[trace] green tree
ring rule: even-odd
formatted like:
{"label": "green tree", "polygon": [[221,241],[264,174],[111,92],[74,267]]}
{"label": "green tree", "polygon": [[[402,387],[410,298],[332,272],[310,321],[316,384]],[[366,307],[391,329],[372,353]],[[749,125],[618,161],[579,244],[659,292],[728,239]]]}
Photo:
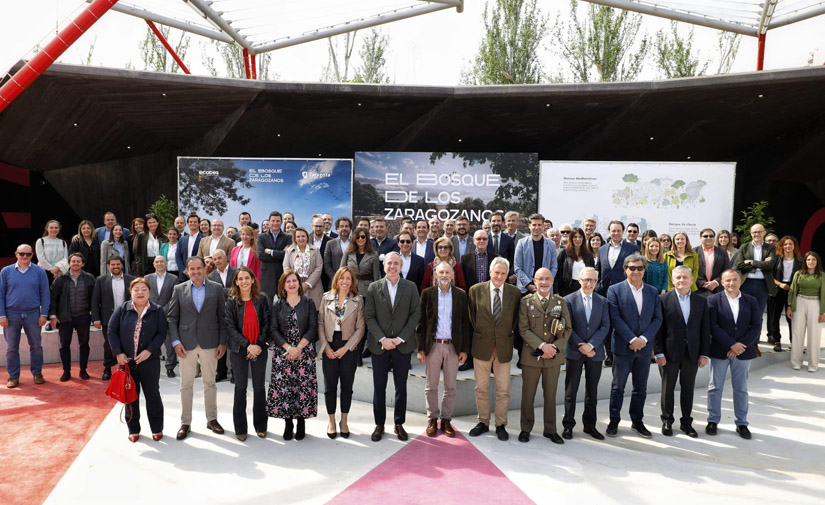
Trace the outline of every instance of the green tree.
{"label": "green tree", "polygon": [[741,35],[736,33],[722,31],[718,34],[717,41],[718,63],[717,70],[717,74],[729,73],[737,56],[741,40]]}
{"label": "green tree", "polygon": [[772,227],[774,223],[774,218],[768,215],[768,209],[769,203],[765,201],[755,202],[743,212],[738,226],[734,229],[740,237],[740,243],[744,243],[752,240],[750,233],[751,227],[755,224],[762,224],[768,233],[772,232]]}
{"label": "green tree", "polygon": [[[242,194],[242,190],[251,188],[252,184],[248,182],[246,172],[236,167],[232,159],[180,159],[179,170],[179,187],[183,188],[180,193],[180,212],[184,215],[194,212],[202,212],[208,215],[223,215],[227,210],[227,201],[233,201],[246,206],[251,200]],[[217,175],[209,174],[200,174],[205,171],[218,173]]]}
{"label": "green tree", "polygon": [[[222,60],[225,72],[222,76],[231,78],[242,79],[246,79],[246,74],[242,47],[235,43],[229,44],[214,40],[202,44],[202,61],[208,72],[214,77],[220,76],[213,52],[217,52],[219,58]],[[269,70],[271,59],[270,52],[251,57],[257,58],[257,76],[258,80],[269,80]]]}
{"label": "green tree", "polygon": [[[141,57],[144,63],[144,69],[157,72],[174,73],[181,71],[180,67],[175,60],[163,45],[151,29],[147,25],[147,31],[143,41],[140,44]],[[177,43],[172,43],[171,32],[171,28],[163,25],[157,25],[159,30],[167,41],[168,41],[182,61],[186,64],[186,54],[188,50],[190,42],[190,36],[185,32],[181,31]]]}
{"label": "green tree", "polygon": [[389,36],[373,28],[363,41],[359,54],[361,61],[355,72],[355,82],[384,84],[391,82],[386,73],[386,56],[389,46]]}
{"label": "green tree", "polygon": [[374,215],[382,215],[384,210],[385,201],[375,188],[375,187],[369,184],[362,184],[358,181],[353,181],[352,193],[353,209],[353,214],[361,216]]}
{"label": "green tree", "polygon": [[321,80],[325,82],[349,82],[349,77],[350,63],[356,40],[357,31],[352,31],[339,36],[328,38],[328,62],[324,69]]}
{"label": "green tree", "polygon": [[686,36],[682,36],[679,32],[677,22],[672,20],[669,34],[661,30],[656,34],[654,53],[656,66],[659,72],[667,79],[699,76],[704,75],[710,62],[701,60],[693,45],[694,28],[692,26]]}
{"label": "green tree", "polygon": [[533,84],[542,82],[542,66],[539,56],[539,49],[548,31],[548,21],[537,5],[537,0],[495,0],[491,11],[489,2],[485,4],[484,15],[485,34],[472,64],[471,70],[465,72],[461,79],[463,84],[482,85],[507,84]]}
{"label": "green tree", "polygon": [[174,225],[174,221],[177,215],[177,205],[164,194],[162,194],[158,200],[150,206],[149,211],[157,216],[159,221],[159,227],[162,235],[165,235],[165,231]]}
{"label": "green tree", "polygon": [[588,82],[599,81],[606,82],[635,80],[641,71],[650,46],[646,33],[639,37],[642,21],[642,14],[632,14],[627,11],[604,6],[589,4],[585,7],[586,19],[579,20],[579,6],[577,0],[571,0],[570,14],[569,19],[563,21],[560,15],[553,29],[557,50],[568,65],[574,82]]}

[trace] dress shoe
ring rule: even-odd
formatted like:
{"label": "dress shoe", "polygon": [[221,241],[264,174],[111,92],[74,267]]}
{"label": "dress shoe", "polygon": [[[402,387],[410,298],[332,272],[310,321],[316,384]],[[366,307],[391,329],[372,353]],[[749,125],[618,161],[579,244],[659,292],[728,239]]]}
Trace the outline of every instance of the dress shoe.
{"label": "dress shoe", "polygon": [[88,380],[91,378],[85,369],[82,370],[80,370],[79,374],[79,378],[83,380]]}
{"label": "dress shoe", "polygon": [[698,438],[698,434],[691,424],[680,423],[680,425],[679,429],[683,432],[688,436],[692,438]]}
{"label": "dress shoe", "polygon": [[335,430],[335,426],[334,422],[331,428],[334,431],[328,431],[330,430],[330,426],[328,424],[327,437],[331,439],[335,439],[339,433]]}
{"label": "dress shoe", "polygon": [[556,433],[552,433],[544,432],[543,435],[546,438],[550,439],[553,443],[558,444],[564,444],[564,441],[561,436],[560,436]]}
{"label": "dress shoe", "polygon": [[438,422],[436,418],[430,418],[428,421],[428,426],[427,424],[426,432],[427,436],[431,437],[435,437],[437,433],[438,429],[437,424]]}
{"label": "dress shoe", "polygon": [[613,359],[608,357],[604,361],[604,367],[608,368],[612,367],[613,361]]}
{"label": "dress shoe", "polygon": [[261,438],[266,438],[266,431],[258,431],[257,434],[258,437]]}
{"label": "dress shoe", "polygon": [[373,442],[377,442],[381,440],[383,436],[384,432],[384,426],[379,426],[377,425],[371,435],[371,439]]}
{"label": "dress shoe", "polygon": [[450,419],[441,419],[441,430],[444,432],[445,436],[452,438],[456,436],[455,429],[452,427]]}
{"label": "dress shoe", "polygon": [[777,342],[774,346],[773,348],[774,352],[782,352],[783,350],[780,343]]}
{"label": "dress shoe", "polygon": [[236,438],[240,441],[244,441],[246,440],[248,435],[246,434],[236,434]]}
{"label": "dress shoe", "polygon": [[610,421],[606,430],[606,435],[609,437],[613,438],[617,437],[618,431],[618,424],[620,424],[616,421]]}
{"label": "dress shoe", "polygon": [[7,388],[13,388],[17,387],[19,383],[19,379],[17,378],[9,378],[7,382]]}
{"label": "dress shoe", "polygon": [[605,436],[594,427],[591,428],[587,428],[583,429],[584,433],[588,434],[592,437],[597,440],[604,440]]}
{"label": "dress shoe", "polygon": [[207,423],[207,428],[216,434],[223,434],[224,430],[217,420],[217,419],[213,420],[212,420]]}
{"label": "dress shoe", "polygon": [[217,374],[215,380],[216,384],[218,382],[221,382],[227,380],[227,374],[223,373],[224,374]]}
{"label": "dress shoe", "polygon": [[288,441],[293,439],[293,434],[294,426],[293,421],[290,417],[290,419],[285,419],[285,427],[283,435],[284,440]]}
{"label": "dress shoe", "polygon": [[566,428],[563,429],[562,436],[563,438],[569,440],[573,438],[573,433],[571,428],[564,427]]}
{"label": "dress shoe", "polygon": [[34,377],[34,384],[44,384],[45,382],[44,376],[41,374],[35,374]]}
{"label": "dress shoe", "polygon": [[467,361],[459,366],[458,370],[461,371],[466,371],[471,370],[473,369],[473,365],[471,361]]}
{"label": "dress shoe", "polygon": [[652,438],[652,435],[642,422],[635,422],[631,424],[631,429],[640,436],[644,438]]}
{"label": "dress shoe", "polygon": [[396,435],[397,435],[399,440],[404,441],[408,440],[408,435],[404,428],[402,424],[396,424],[394,428],[394,431]]}
{"label": "dress shoe", "polygon": [[105,368],[101,378],[103,381],[107,381],[111,379],[111,369],[109,368]]}
{"label": "dress shoe", "polygon": [[673,435],[672,424],[667,422],[666,422],[664,423],[663,423],[661,431],[662,431],[662,434],[669,437]]}
{"label": "dress shoe", "polygon": [[139,438],[139,434],[129,434],[128,438],[130,442],[135,443],[137,442]]}
{"label": "dress shoe", "polygon": [[305,419],[300,417],[297,419],[295,435],[295,440],[299,441],[305,439]]}
{"label": "dress shoe", "polygon": [[469,431],[469,435],[473,437],[481,436],[480,435],[489,431],[489,426],[484,423],[480,422]]}
{"label": "dress shoe", "polygon": [[767,337],[767,343],[770,344],[775,344],[776,342],[774,338],[772,337]]}
{"label": "dress shoe", "polygon": [[71,379],[71,375],[69,371],[64,371],[60,378],[59,379],[60,382],[66,382],[70,380]]}
{"label": "dress shoe", "polygon": [[519,361],[517,361],[516,365],[518,369],[522,369],[523,365],[522,364],[519,359]]}
{"label": "dress shoe", "polygon": [[505,428],[505,426],[501,425],[503,426],[496,426],[495,431],[497,436],[500,441],[505,441],[509,440],[509,435]]}
{"label": "dress shoe", "polygon": [[706,434],[713,436],[717,435],[718,430],[717,423],[713,422],[709,422],[706,427],[705,430]]}
{"label": "dress shoe", "polygon": [[176,373],[172,369],[168,369],[167,372],[167,377],[171,378],[175,378],[176,377]]}
{"label": "dress shoe", "polygon": [[235,381],[234,376],[230,376],[230,379],[229,380],[231,384],[235,384]]}
{"label": "dress shoe", "polygon": [[188,424],[182,424],[180,428],[177,433],[176,438],[177,440],[181,440],[185,439],[190,432],[190,425]]}
{"label": "dress shoe", "polygon": [[525,431],[520,431],[519,435],[518,436],[518,441],[524,443],[525,443],[529,442],[530,438],[530,436],[529,432]]}
{"label": "dress shoe", "polygon": [[340,434],[343,438],[348,438],[350,434],[349,430],[348,429],[348,425],[346,431],[342,428],[344,428],[344,424],[343,422],[339,422],[339,426]]}
{"label": "dress shoe", "polygon": [[152,437],[154,441],[159,441],[163,438],[163,434],[162,432],[160,433],[154,433],[153,432]]}
{"label": "dress shoe", "polygon": [[743,425],[740,425],[736,427],[736,431],[739,435],[741,438],[746,439],[748,440],[752,438],[751,432],[749,431],[748,427]]}

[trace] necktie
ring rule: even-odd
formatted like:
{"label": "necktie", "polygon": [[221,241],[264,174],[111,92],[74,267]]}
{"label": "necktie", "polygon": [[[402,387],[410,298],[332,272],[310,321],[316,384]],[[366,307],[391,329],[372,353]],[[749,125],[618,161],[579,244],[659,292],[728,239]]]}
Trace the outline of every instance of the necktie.
{"label": "necktie", "polygon": [[544,311],[546,312],[549,300],[548,298],[541,298],[541,304]]}
{"label": "necktie", "polygon": [[591,298],[592,297],[589,296],[585,297],[585,308],[586,318],[589,323],[592,309],[591,306]]}
{"label": "necktie", "polygon": [[501,302],[500,291],[499,287],[494,289],[493,314],[494,319],[497,323],[499,321],[501,314]]}
{"label": "necktie", "polygon": [[499,238],[497,234],[495,235],[494,236],[494,249],[497,254],[499,253]]}

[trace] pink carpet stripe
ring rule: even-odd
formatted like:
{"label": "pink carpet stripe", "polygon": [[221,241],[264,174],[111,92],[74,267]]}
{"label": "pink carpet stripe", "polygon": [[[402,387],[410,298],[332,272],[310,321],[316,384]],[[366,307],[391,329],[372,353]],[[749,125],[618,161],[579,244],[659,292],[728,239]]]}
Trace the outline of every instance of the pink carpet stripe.
{"label": "pink carpet stripe", "polygon": [[452,440],[440,433],[434,438],[421,435],[369,472],[330,501],[330,505],[357,505],[448,504],[464,503],[471,504],[505,504],[509,505],[534,504],[532,500],[513,483],[486,457],[459,433]]}

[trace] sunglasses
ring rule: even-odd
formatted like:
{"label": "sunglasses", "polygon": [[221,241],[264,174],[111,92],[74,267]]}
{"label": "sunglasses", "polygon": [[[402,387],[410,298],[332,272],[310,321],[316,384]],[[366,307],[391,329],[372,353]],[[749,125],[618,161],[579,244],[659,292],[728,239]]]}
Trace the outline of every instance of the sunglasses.
{"label": "sunglasses", "polygon": [[716,236],[714,235],[709,234],[705,234],[701,236],[703,237],[701,238],[713,238]]}
{"label": "sunglasses", "polygon": [[30,257],[34,254],[31,252],[18,252],[16,253],[18,256],[25,257]]}
{"label": "sunglasses", "polygon": [[357,240],[366,239],[366,236],[364,235],[360,235],[356,237]]}
{"label": "sunglasses", "polygon": [[569,230],[563,230],[559,232],[562,233],[560,234],[567,235],[571,233],[571,231]]}
{"label": "sunglasses", "polygon": [[402,240],[398,240],[398,243],[401,244],[411,244],[412,242],[412,240],[406,239]]}
{"label": "sunglasses", "polygon": [[447,250],[451,249],[451,246],[445,245],[440,245],[436,247],[438,248],[436,249],[441,250]]}
{"label": "sunglasses", "polygon": [[627,269],[633,272],[640,272],[645,270],[645,267],[643,266],[628,266]]}

